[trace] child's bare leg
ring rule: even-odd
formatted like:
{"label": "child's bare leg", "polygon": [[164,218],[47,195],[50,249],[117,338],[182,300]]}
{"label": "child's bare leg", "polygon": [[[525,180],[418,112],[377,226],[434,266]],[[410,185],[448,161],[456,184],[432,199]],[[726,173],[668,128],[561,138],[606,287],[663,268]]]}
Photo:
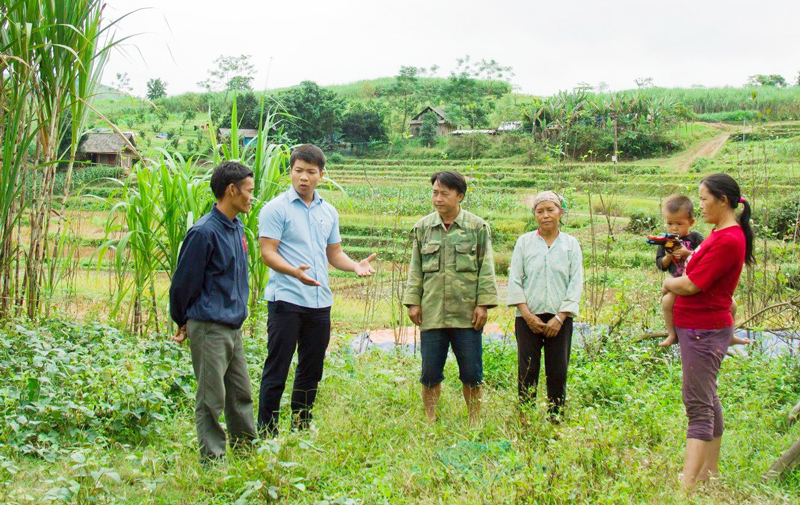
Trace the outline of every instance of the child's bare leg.
{"label": "child's bare leg", "polygon": [[[730,345],[746,345],[751,343],[750,338],[743,338],[737,337],[734,332],[731,338]],[[738,306],[734,299],[730,308],[733,320],[734,320],[734,326],[735,324],[736,315]]]}
{"label": "child's bare leg", "polygon": [[667,347],[676,343],[677,343],[677,337],[675,328],[673,322],[673,309],[677,294],[670,292],[663,296],[662,301],[662,309],[666,328],[668,335],[666,339],[659,343],[659,346],[663,347]]}

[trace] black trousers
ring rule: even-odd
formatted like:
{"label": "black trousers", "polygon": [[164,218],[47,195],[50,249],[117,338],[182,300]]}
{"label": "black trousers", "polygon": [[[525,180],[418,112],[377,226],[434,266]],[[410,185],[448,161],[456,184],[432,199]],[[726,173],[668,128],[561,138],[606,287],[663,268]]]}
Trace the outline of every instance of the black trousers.
{"label": "black trousers", "polygon": [[303,307],[283,301],[270,302],[268,304],[268,355],[265,362],[262,375],[259,395],[258,428],[259,432],[272,436],[278,434],[278,423],[281,397],[284,391],[288,373],[296,349],[298,353],[298,364],[296,369],[291,404],[294,421],[299,428],[307,427],[311,419],[311,412],[317,392],[318,384],[322,377],[325,354],[329,343],[331,326],[330,307],[317,309]]}
{"label": "black trousers", "polygon": [[[550,405],[549,410],[551,414],[558,414],[565,403],[567,372],[570,355],[573,326],[572,317],[566,318],[557,336],[550,338],[545,337],[543,333],[534,333],[522,317],[517,317],[515,321],[515,332],[518,348],[518,393],[522,403],[530,402],[535,399],[539,376],[542,350],[544,349],[544,356],[546,381],[548,400]],[[549,314],[539,314],[538,317],[546,323],[555,315]]]}

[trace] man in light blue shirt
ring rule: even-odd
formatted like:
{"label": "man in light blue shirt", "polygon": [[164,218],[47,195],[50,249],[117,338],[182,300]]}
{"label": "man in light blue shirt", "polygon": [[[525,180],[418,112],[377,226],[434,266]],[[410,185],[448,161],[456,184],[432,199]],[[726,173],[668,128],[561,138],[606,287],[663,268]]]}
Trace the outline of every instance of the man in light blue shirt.
{"label": "man in light blue shirt", "polygon": [[333,301],[328,275],[328,263],[339,270],[355,272],[361,278],[375,273],[370,263],[377,255],[371,255],[357,264],[342,251],[338,214],[334,207],[322,199],[315,189],[324,175],[325,159],[323,152],[315,145],[305,144],[297,147],[291,154],[290,167],[292,187],[265,205],[259,215],[259,239],[262,261],[270,267],[268,284],[264,295],[268,303],[268,353],[262,373],[258,420],[259,431],[269,436],[277,436],[280,403],[294,352],[299,352],[291,403],[294,425],[301,429],[308,428],[319,381],[322,377],[325,353],[330,339],[330,311]]}

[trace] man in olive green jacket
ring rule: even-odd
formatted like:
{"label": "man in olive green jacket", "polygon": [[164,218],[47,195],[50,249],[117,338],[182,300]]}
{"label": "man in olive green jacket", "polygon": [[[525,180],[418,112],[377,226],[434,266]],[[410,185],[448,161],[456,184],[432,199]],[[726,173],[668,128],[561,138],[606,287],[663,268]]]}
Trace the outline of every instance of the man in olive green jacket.
{"label": "man in olive green jacket", "polygon": [[468,407],[470,423],[476,423],[479,416],[482,375],[482,331],[487,319],[487,309],[497,306],[498,302],[489,225],[479,217],[462,209],[460,205],[467,190],[466,180],[457,172],[448,170],[435,173],[430,180],[433,186],[432,199],[436,211],[418,221],[411,231],[412,253],[407,284],[402,303],[408,307],[410,320],[420,326],[422,365],[421,378],[423,403],[429,420],[434,421],[448,349],[451,345],[457,360],[464,398]]}

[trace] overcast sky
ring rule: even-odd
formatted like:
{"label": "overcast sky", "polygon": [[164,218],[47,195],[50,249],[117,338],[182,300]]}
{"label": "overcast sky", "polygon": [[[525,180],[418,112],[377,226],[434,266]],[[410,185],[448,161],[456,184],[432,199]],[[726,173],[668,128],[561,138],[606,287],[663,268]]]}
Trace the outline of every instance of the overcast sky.
{"label": "overcast sky", "polygon": [[613,90],[635,87],[635,78],[651,77],[658,86],[741,86],[752,73],[778,74],[795,83],[800,69],[800,0],[723,1],[571,0],[532,1],[528,0],[382,0],[314,1],[170,0],[107,0],[106,15],[112,19],[141,8],[121,22],[117,37],[134,36],[111,55],[102,81],[111,85],[117,72],[128,72],[134,94],[144,95],[146,80],[157,77],[166,80],[168,95],[197,90],[217,56],[249,54],[258,71],[254,81],[255,89],[286,87],[308,79],[324,85],[395,75],[402,65],[441,67],[437,75],[447,76],[458,58],[469,54],[473,60],[493,59],[515,71],[511,82],[523,93],[546,95],[587,82],[594,85],[605,81]]}

